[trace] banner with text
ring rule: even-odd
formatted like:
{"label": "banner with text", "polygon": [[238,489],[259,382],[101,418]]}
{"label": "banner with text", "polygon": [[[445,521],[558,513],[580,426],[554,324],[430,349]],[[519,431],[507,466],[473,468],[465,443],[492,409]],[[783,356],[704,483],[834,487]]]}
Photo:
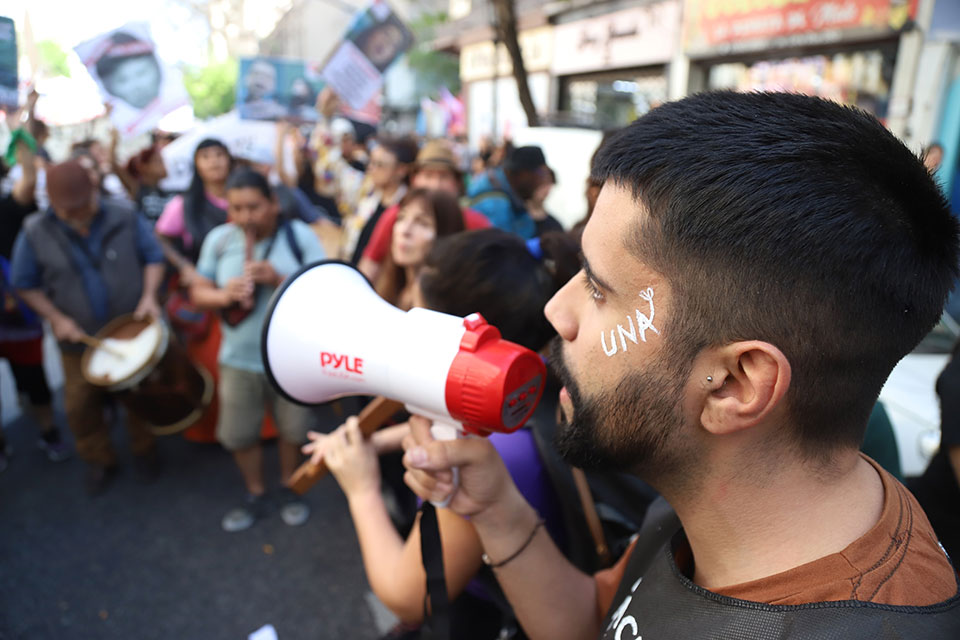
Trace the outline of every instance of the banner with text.
{"label": "banner with text", "polygon": [[854,39],[872,38],[894,33],[915,17],[918,0],[781,0],[752,0],[748,2],[725,0],[684,0],[684,47],[687,54],[697,56],[721,55],[743,51],[754,51],[771,48],[823,44]]}

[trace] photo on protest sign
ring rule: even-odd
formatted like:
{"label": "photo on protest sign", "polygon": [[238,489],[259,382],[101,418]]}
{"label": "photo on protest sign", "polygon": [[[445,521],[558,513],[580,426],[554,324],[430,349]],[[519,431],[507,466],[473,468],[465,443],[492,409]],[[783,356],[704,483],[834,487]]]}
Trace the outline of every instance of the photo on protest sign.
{"label": "photo on protest sign", "polygon": [[343,40],[323,70],[324,78],[351,107],[359,109],[369,102],[383,84],[383,72],[413,45],[414,36],[385,1],[375,0],[369,7],[356,15]]}
{"label": "photo on protest sign", "polygon": [[189,103],[180,72],[160,59],[146,23],[130,23],[115,30],[102,34],[75,47],[77,54],[99,87],[104,102],[111,106],[110,117],[116,127],[125,135],[136,135],[153,129],[163,116]]}
{"label": "photo on protest sign", "polygon": [[0,17],[0,108],[15,109],[18,105],[17,45],[16,40],[16,34],[13,20],[5,17]]}
{"label": "photo on protest sign", "polygon": [[236,102],[241,118],[259,120],[271,120],[316,121],[317,117],[315,106],[317,96],[325,84],[317,65],[299,60],[257,57],[241,59],[240,63]]}

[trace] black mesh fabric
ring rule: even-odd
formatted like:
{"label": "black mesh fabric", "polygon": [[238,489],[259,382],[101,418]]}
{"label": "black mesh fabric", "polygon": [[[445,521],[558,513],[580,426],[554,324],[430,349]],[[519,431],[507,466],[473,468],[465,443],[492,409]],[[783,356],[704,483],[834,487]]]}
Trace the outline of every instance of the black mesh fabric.
{"label": "black mesh fabric", "polygon": [[[851,601],[815,603],[795,606],[775,606],[724,597],[698,587],[681,574],[674,561],[670,543],[655,550],[641,549],[639,543],[629,560],[621,589],[605,622],[602,638],[613,640],[697,639],[710,640],[819,640],[836,638],[847,640],[960,640],[960,594],[941,604],[925,607],[893,606]],[[649,563],[649,569],[643,572],[644,563]]]}

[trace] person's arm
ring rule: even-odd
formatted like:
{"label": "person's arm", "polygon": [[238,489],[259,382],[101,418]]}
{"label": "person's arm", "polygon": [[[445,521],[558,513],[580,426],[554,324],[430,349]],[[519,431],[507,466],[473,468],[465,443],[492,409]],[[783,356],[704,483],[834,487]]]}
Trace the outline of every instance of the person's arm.
{"label": "person's arm", "polygon": [[219,243],[219,237],[216,229],[207,236],[203,243],[193,277],[189,287],[191,301],[197,306],[204,309],[218,310],[228,307],[236,302],[247,304],[251,302],[254,291],[254,282],[247,274],[227,280],[223,288],[219,288],[215,282],[218,261],[217,250]]}
{"label": "person's arm", "polygon": [[380,429],[372,434],[371,441],[378,455],[399,451],[402,449],[402,443],[404,439],[410,432],[410,428],[408,423],[405,422],[400,424],[390,426]]}
{"label": "person's arm", "polygon": [[182,275],[185,270],[192,270],[194,267],[190,260],[176,249],[170,239],[163,235],[157,233],[156,238],[166,260],[170,262]]}
{"label": "person's arm", "polygon": [[[392,524],[380,491],[380,477],[376,451],[371,443],[365,440],[354,417],[332,434],[326,448],[326,463],[346,494],[357,534],[368,580],[374,593],[392,611],[406,623],[416,623],[422,621],[426,582],[420,550],[419,517],[406,541],[399,536]],[[437,513],[447,588],[450,599],[456,598],[480,568],[482,551],[479,540],[469,522],[446,509],[439,509]]]}
{"label": "person's arm", "polygon": [[14,184],[11,195],[16,202],[23,207],[29,207],[35,203],[35,193],[37,181],[36,155],[25,142],[21,141],[17,144],[16,153],[17,164],[21,166],[22,172],[18,181]]}
{"label": "person's arm", "polygon": [[119,131],[114,127],[111,131],[111,140],[109,148],[109,160],[112,172],[119,178],[124,188],[132,200],[136,200],[140,185],[139,181],[122,165],[118,162],[117,150],[119,143]]}
{"label": "person's arm", "polygon": [[76,342],[85,337],[85,332],[77,325],[75,321],[57,308],[42,289],[42,278],[36,254],[24,231],[21,231],[15,241],[10,263],[10,283],[24,301],[29,306],[39,315],[50,323],[56,337],[59,341]]}
{"label": "person's arm", "polygon": [[39,315],[49,322],[56,338],[62,342],[79,342],[87,335],[74,320],[59,310],[41,289],[18,289],[17,292],[21,299]]}
{"label": "person's arm", "polygon": [[134,312],[134,317],[138,319],[151,318],[160,318],[162,314],[157,297],[157,292],[164,276],[165,268],[162,263],[152,263],[144,266],[143,273],[143,291],[140,299]]}
{"label": "person's arm", "polygon": [[157,294],[165,274],[164,255],[160,246],[146,219],[138,213],[135,218],[135,241],[138,254],[144,265],[143,273],[142,296],[133,315],[138,318],[159,318],[161,314]]}
{"label": "person's arm", "polygon": [[172,239],[184,237],[185,233],[184,208],[183,196],[178,195],[171,199],[166,205],[154,227],[154,231],[162,252],[167,261],[177,269],[180,275],[180,285],[188,288],[195,272],[194,264],[173,245]]}
{"label": "person's arm", "polygon": [[286,141],[291,134],[292,124],[281,120],[276,123],[277,130],[275,150],[276,168],[278,176],[282,184],[292,188],[297,186],[298,182],[298,175],[290,174],[287,170],[285,148]]}
{"label": "person's arm", "polygon": [[190,286],[190,297],[193,304],[200,308],[205,309],[219,310],[230,306],[235,302],[241,302],[250,298],[253,293],[253,285],[249,278],[245,277],[234,278],[228,281],[223,289],[218,288],[213,281],[196,273]]}
{"label": "person's arm", "polygon": [[592,576],[582,573],[563,556],[542,526],[538,526],[539,516],[525,500],[513,482],[504,464],[488,440],[468,438],[451,441],[432,441],[429,422],[415,416],[410,419],[411,435],[404,441],[407,484],[423,499],[442,500],[453,490],[451,468],[459,467],[460,484],[450,503],[450,510],[469,518],[478,535],[482,547],[495,564],[513,558],[493,571],[530,640],[553,638],[595,638],[599,636],[603,612],[598,611],[595,582]]}

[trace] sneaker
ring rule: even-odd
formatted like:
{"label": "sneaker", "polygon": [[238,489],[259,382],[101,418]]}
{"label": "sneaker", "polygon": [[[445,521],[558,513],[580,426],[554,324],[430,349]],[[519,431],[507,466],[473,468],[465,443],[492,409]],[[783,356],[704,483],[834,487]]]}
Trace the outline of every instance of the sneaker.
{"label": "sneaker", "polygon": [[252,494],[247,494],[243,503],[239,506],[229,511],[222,519],[221,526],[224,531],[230,533],[242,531],[250,528],[263,514],[263,505],[264,501],[263,496],[256,496]]}
{"label": "sneaker", "polygon": [[103,493],[110,485],[118,473],[118,468],[115,464],[107,466],[95,464],[88,464],[85,474],[85,487],[88,495],[94,497]]}
{"label": "sneaker", "polygon": [[281,518],[286,525],[291,526],[300,526],[306,523],[310,515],[310,508],[301,498],[301,497],[288,488],[283,490],[283,505],[280,510]]}
{"label": "sneaker", "polygon": [[44,452],[49,460],[53,462],[59,462],[67,460],[72,456],[72,452],[66,444],[62,442],[59,432],[54,428],[47,432],[43,433],[37,441],[38,448]]}
{"label": "sneaker", "polygon": [[155,447],[146,454],[133,457],[133,466],[138,479],[141,483],[148,484],[154,482],[159,476],[161,472],[161,462]]}

